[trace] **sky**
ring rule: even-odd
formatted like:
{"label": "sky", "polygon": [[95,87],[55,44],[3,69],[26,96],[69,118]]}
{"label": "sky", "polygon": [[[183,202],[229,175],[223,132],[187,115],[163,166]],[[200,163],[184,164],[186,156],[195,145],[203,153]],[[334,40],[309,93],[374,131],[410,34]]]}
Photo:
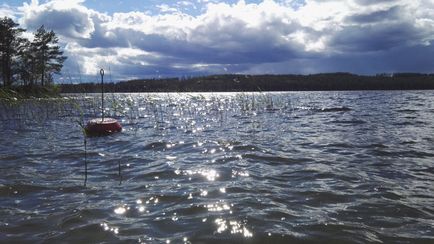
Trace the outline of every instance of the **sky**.
{"label": "sky", "polygon": [[100,68],[107,69],[112,81],[140,78],[185,77],[215,74],[306,74],[330,72],[347,72],[370,75],[379,73],[412,72],[434,73],[434,0],[229,0],[225,1],[213,0],[170,0],[166,1],[148,0],[27,0],[7,0],[0,3],[0,17],[8,16],[28,30],[24,35],[30,38],[35,30],[42,25],[55,31],[68,58],[58,80],[65,82],[87,81],[96,77]]}

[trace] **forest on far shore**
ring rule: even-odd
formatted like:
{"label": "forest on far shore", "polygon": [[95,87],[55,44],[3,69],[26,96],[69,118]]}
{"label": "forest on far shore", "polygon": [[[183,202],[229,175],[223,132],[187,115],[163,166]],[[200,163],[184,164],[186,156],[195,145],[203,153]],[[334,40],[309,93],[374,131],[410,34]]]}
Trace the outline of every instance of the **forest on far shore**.
{"label": "forest on far shore", "polygon": [[[115,83],[105,83],[104,88],[105,92],[231,92],[272,91],[320,91],[343,90],[419,90],[434,89],[434,74],[406,73],[384,74],[378,74],[373,76],[359,75],[348,73],[323,73],[325,74],[301,75],[240,75],[236,74],[214,75],[184,79],[178,78],[154,79],[144,79],[132,80]],[[60,84],[62,93],[92,93],[101,91],[101,83],[82,83],[80,84]]]}

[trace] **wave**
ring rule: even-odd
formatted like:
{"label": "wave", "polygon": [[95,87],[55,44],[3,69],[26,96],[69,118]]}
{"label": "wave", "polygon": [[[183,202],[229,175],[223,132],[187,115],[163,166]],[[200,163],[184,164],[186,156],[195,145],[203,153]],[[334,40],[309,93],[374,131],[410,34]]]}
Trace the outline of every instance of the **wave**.
{"label": "wave", "polygon": [[335,120],[330,123],[341,124],[363,124],[367,123],[366,121],[362,120]]}
{"label": "wave", "polygon": [[0,196],[7,197],[17,196],[21,196],[27,194],[35,193],[45,191],[50,189],[50,187],[34,185],[35,184],[14,184],[12,185],[0,185]]}
{"label": "wave", "polygon": [[352,111],[352,109],[348,107],[342,106],[344,107],[333,107],[327,108],[313,109],[313,111],[318,112],[345,112]]}

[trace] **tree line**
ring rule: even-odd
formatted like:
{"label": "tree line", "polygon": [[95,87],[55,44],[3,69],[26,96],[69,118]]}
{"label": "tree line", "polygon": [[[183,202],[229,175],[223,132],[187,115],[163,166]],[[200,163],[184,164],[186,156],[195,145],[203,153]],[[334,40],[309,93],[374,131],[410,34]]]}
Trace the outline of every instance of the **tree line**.
{"label": "tree line", "polygon": [[[340,90],[413,90],[434,89],[434,74],[405,73],[387,74],[382,74],[371,76],[351,74],[352,73],[327,73],[323,74],[301,75],[239,75],[235,74],[231,75],[215,75],[185,79],[172,78],[162,79],[145,79],[133,80],[115,83],[108,83],[104,85],[105,92],[223,92],[227,91],[231,92],[250,91],[313,91],[317,90],[321,91]],[[101,92],[100,83],[84,83],[82,84],[62,84],[61,89],[63,93]]]}
{"label": "tree line", "polygon": [[10,18],[5,17],[0,20],[0,78],[4,87],[9,88],[15,85],[21,85],[33,87],[37,85],[44,86],[53,84],[53,74],[59,74],[67,57],[63,56],[63,52],[58,44],[59,39],[53,31],[47,31],[43,25],[34,32],[33,41],[21,36],[26,30],[22,28]]}

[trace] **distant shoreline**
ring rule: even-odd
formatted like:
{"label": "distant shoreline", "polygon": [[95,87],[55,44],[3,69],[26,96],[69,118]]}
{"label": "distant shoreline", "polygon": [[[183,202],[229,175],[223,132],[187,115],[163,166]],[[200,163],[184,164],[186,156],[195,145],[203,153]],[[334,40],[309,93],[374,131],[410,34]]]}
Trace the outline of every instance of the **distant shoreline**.
{"label": "distant shoreline", "polygon": [[[137,92],[233,92],[272,91],[339,91],[362,90],[429,90],[434,89],[434,74],[405,73],[385,74],[370,76],[358,75],[347,73],[327,73],[325,74],[303,75],[213,75],[202,77],[195,77],[187,79],[172,78],[158,79],[141,79],[118,82],[119,83],[105,83],[104,88],[105,92],[128,92],[132,93]],[[59,84],[62,93],[96,93],[101,91],[100,83],[84,83],[80,84]]]}

